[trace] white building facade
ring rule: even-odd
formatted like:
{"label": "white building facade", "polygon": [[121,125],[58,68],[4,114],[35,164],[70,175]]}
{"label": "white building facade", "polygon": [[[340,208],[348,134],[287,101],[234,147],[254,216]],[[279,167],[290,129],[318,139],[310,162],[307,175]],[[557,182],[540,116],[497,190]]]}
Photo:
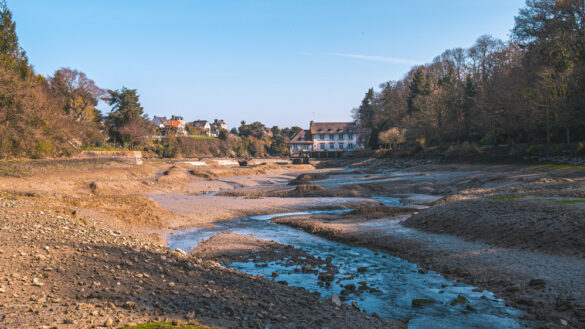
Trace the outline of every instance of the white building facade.
{"label": "white building facade", "polygon": [[370,133],[370,129],[360,129],[354,122],[311,122],[309,130],[303,130],[293,136],[289,144],[289,150],[293,153],[297,153],[302,151],[311,152],[349,152],[358,150],[364,148]]}

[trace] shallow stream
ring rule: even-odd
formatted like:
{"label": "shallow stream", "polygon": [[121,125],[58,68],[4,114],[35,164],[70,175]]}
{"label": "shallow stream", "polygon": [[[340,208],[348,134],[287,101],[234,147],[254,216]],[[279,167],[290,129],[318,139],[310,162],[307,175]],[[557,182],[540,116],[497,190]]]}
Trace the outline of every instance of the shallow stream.
{"label": "shallow stream", "polygon": [[[356,302],[363,311],[394,319],[409,319],[409,328],[526,328],[521,320],[522,312],[507,306],[488,291],[482,291],[474,287],[449,280],[434,272],[420,273],[416,265],[405,260],[362,248],[331,241],[285,226],[275,224],[269,221],[279,216],[342,212],[347,210],[335,211],[310,211],[246,217],[215,223],[216,227],[187,230],[168,237],[169,247],[173,249],[178,248],[188,251],[195,247],[198,243],[220,233],[229,232],[255,237],[301,248],[314,256],[324,259],[331,257],[331,262],[340,269],[330,287],[325,287],[316,274],[299,272],[299,265],[287,266],[287,259],[267,263],[267,267],[259,267],[253,262],[235,262],[226,265],[238,270],[255,275],[259,274],[271,281],[273,271],[279,272],[278,281],[285,280],[289,285],[302,287],[313,292],[319,292],[323,298],[330,298],[334,293],[345,298],[346,303]],[[357,287],[368,286],[360,293],[342,294],[343,286],[353,284]],[[390,205],[399,205],[398,199],[384,198],[378,200]],[[418,307],[412,304],[417,298],[425,304]],[[452,305],[457,300],[462,303]]]}

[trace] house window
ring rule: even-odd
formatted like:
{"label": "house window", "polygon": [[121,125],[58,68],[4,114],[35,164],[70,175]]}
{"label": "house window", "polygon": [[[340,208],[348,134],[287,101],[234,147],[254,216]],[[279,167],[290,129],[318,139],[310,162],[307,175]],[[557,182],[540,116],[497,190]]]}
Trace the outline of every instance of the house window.
{"label": "house window", "polygon": [[334,150],[334,143],[330,143],[329,146],[330,150]]}
{"label": "house window", "polygon": [[343,140],[343,134],[339,134],[339,140]]}
{"label": "house window", "polygon": [[330,134],[329,137],[330,140],[334,140],[334,135],[332,134]]}
{"label": "house window", "polygon": [[325,148],[325,144],[321,143],[323,144],[320,144],[320,150],[324,150]]}
{"label": "house window", "polygon": [[344,148],[344,143],[339,143],[339,148],[342,149]]}
{"label": "house window", "polygon": [[325,140],[325,135],[324,134],[320,134],[320,138],[321,140]]}
{"label": "house window", "polygon": [[354,147],[353,144],[349,143],[351,144],[348,144],[348,148],[351,150],[353,150]]}
{"label": "house window", "polygon": [[353,138],[353,134],[349,134],[348,137],[351,141]]}

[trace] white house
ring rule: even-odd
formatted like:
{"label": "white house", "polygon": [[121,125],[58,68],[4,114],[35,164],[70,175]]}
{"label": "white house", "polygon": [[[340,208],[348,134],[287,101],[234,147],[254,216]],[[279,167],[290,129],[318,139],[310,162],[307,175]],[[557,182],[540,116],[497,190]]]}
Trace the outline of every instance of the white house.
{"label": "white house", "polygon": [[309,130],[302,130],[293,136],[288,144],[291,153],[297,153],[302,151],[315,152],[336,152],[355,151],[364,148],[371,132],[370,129],[359,128],[355,122],[311,122]]}

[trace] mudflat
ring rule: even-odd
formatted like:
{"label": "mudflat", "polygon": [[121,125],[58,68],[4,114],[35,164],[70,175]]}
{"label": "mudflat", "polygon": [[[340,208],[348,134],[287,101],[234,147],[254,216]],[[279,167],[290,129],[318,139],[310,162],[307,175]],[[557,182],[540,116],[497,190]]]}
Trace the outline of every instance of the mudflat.
{"label": "mudflat", "polygon": [[524,318],[531,327],[565,328],[585,326],[585,260],[583,252],[585,244],[585,169],[579,166],[446,164],[384,159],[366,159],[331,163],[316,167],[268,164],[242,168],[197,168],[184,161],[147,161],[140,166],[115,161],[91,160],[50,160],[0,164],[0,193],[0,324],[10,328],[117,326],[159,320],[177,320],[216,327],[261,327],[404,328],[405,322],[379,318],[297,288],[226,268],[217,263],[250,259],[262,261],[285,257],[311,263],[310,252],[247,236],[221,234],[201,243],[189,254],[167,248],[165,237],[179,230],[212,226],[217,222],[245,216],[323,209],[353,209],[344,213],[287,216],[273,219],[275,223],[291,226],[332,240],[362,246],[402,258],[451,278],[491,291],[511,305],[526,312]]}

